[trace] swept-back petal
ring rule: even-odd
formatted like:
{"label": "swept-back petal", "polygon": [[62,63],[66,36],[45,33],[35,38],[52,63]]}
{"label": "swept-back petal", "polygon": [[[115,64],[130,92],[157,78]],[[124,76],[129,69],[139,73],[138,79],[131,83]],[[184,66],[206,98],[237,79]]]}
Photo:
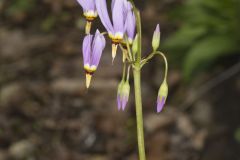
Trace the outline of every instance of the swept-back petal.
{"label": "swept-back petal", "polygon": [[120,32],[120,33],[124,33],[124,13],[123,13],[124,11],[123,0],[115,0],[115,1],[112,12],[113,24],[115,33]]}
{"label": "swept-back petal", "polygon": [[128,13],[128,12],[132,10],[132,5],[129,1],[125,0],[123,2],[124,11],[123,9],[124,18],[126,18]]}
{"label": "swept-back petal", "polygon": [[128,38],[132,41],[134,39],[135,33],[136,21],[134,13],[131,11],[129,11],[127,17],[125,25],[125,28],[127,32]]}
{"label": "swept-back petal", "polygon": [[85,36],[85,37],[83,41],[83,45],[82,47],[83,57],[84,65],[90,65],[91,53],[91,49],[92,35],[89,35]]}
{"label": "swept-back petal", "polygon": [[111,7],[111,11],[112,11],[116,0],[112,0]]}
{"label": "swept-back petal", "polygon": [[95,34],[94,40],[92,48],[92,54],[91,61],[91,65],[93,65],[97,67],[100,61],[100,60],[103,50],[105,47],[106,42],[104,36],[97,30]]}
{"label": "swept-back petal", "polygon": [[90,11],[88,10],[94,11],[95,9],[95,4],[94,0],[77,0],[78,2],[82,7],[84,11]]}
{"label": "swept-back petal", "polygon": [[107,31],[112,33],[113,31],[113,26],[110,20],[107,8],[106,0],[96,0],[96,6],[98,14],[101,20],[101,21],[106,29]]}

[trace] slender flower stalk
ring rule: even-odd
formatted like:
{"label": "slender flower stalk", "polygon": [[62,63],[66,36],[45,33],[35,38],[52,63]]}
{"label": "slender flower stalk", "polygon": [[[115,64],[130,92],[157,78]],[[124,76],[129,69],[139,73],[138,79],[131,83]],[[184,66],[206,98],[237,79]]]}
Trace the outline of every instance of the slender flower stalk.
{"label": "slender flower stalk", "polygon": [[85,30],[86,34],[89,34],[91,29],[92,21],[98,16],[95,4],[95,0],[77,0],[80,5],[81,5],[83,9],[83,13],[87,21],[86,23]]}
{"label": "slender flower stalk", "polygon": [[106,42],[104,36],[97,30],[94,37],[92,36],[94,35],[86,35],[83,41],[83,51],[82,49],[83,55],[84,65],[84,69],[86,73],[86,87],[89,88],[91,80],[91,78],[93,74],[96,70],[99,64],[100,59],[102,54],[102,52],[105,47]]}

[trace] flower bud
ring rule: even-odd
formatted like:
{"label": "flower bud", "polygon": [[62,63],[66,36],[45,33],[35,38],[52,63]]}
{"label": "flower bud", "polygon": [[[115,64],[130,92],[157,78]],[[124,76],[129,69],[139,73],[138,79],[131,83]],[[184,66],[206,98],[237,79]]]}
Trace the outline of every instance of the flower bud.
{"label": "flower bud", "polygon": [[122,104],[121,101],[121,95],[124,82],[123,79],[118,85],[117,96],[117,100],[118,110],[120,110],[122,106],[120,105]]}
{"label": "flower bud", "polygon": [[138,35],[136,35],[133,42],[132,47],[132,52],[134,56],[137,52],[138,50]]}
{"label": "flower bud", "polygon": [[128,101],[129,96],[130,92],[130,86],[128,81],[124,82],[123,80],[119,83],[118,87],[117,96],[117,100],[118,110],[121,110],[122,108],[123,112],[125,108]]}
{"label": "flower bud", "polygon": [[156,51],[158,48],[160,44],[160,28],[159,23],[156,27],[156,28],[153,35],[152,42],[152,46],[154,51]]}
{"label": "flower bud", "polygon": [[122,99],[122,110],[124,111],[129,98],[130,90],[130,86],[128,81],[127,81],[123,84],[122,89],[122,97],[121,95]]}
{"label": "flower bud", "polygon": [[157,113],[161,112],[166,101],[168,93],[168,86],[166,82],[166,80],[164,80],[164,81],[161,85],[158,92],[157,103]]}

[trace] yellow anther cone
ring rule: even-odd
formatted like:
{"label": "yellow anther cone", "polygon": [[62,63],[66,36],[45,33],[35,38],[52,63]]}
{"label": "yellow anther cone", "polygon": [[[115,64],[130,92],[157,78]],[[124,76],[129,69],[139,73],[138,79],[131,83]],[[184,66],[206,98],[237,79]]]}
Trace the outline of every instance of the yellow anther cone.
{"label": "yellow anther cone", "polygon": [[85,32],[86,34],[90,34],[92,22],[91,21],[87,21],[86,24],[85,28]]}
{"label": "yellow anther cone", "polygon": [[86,73],[86,88],[88,89],[90,85],[92,76],[91,74]]}
{"label": "yellow anther cone", "polygon": [[112,64],[116,56],[118,44],[114,44],[113,42],[112,47]]}

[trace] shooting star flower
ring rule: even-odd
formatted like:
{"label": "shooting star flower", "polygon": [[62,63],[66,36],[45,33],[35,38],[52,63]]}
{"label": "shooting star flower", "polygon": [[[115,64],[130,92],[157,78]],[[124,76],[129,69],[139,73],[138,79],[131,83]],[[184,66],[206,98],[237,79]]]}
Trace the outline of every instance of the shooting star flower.
{"label": "shooting star flower", "polygon": [[96,7],[95,4],[95,0],[77,0],[80,5],[81,5],[83,9],[83,13],[87,21],[85,29],[86,34],[89,34],[90,33],[92,21],[96,18],[98,14],[97,13]]}
{"label": "shooting star flower", "polygon": [[90,34],[85,36],[84,40],[83,41],[83,47],[82,51],[83,53],[84,69],[86,73],[86,87],[89,88],[91,80],[91,78],[93,74],[96,70],[99,64],[102,53],[104,48],[105,48],[106,42],[104,36],[97,30],[93,39],[93,35]]}
{"label": "shooting star flower", "polygon": [[112,14],[112,23],[111,21],[108,13],[106,0],[96,0],[96,7],[100,18],[102,23],[106,29],[110,38],[111,38],[112,42],[112,57],[113,61],[116,55],[118,44],[123,40],[123,38],[125,31],[125,21],[126,17],[124,16],[125,14],[125,4],[128,1],[124,0],[112,0],[111,8]]}

